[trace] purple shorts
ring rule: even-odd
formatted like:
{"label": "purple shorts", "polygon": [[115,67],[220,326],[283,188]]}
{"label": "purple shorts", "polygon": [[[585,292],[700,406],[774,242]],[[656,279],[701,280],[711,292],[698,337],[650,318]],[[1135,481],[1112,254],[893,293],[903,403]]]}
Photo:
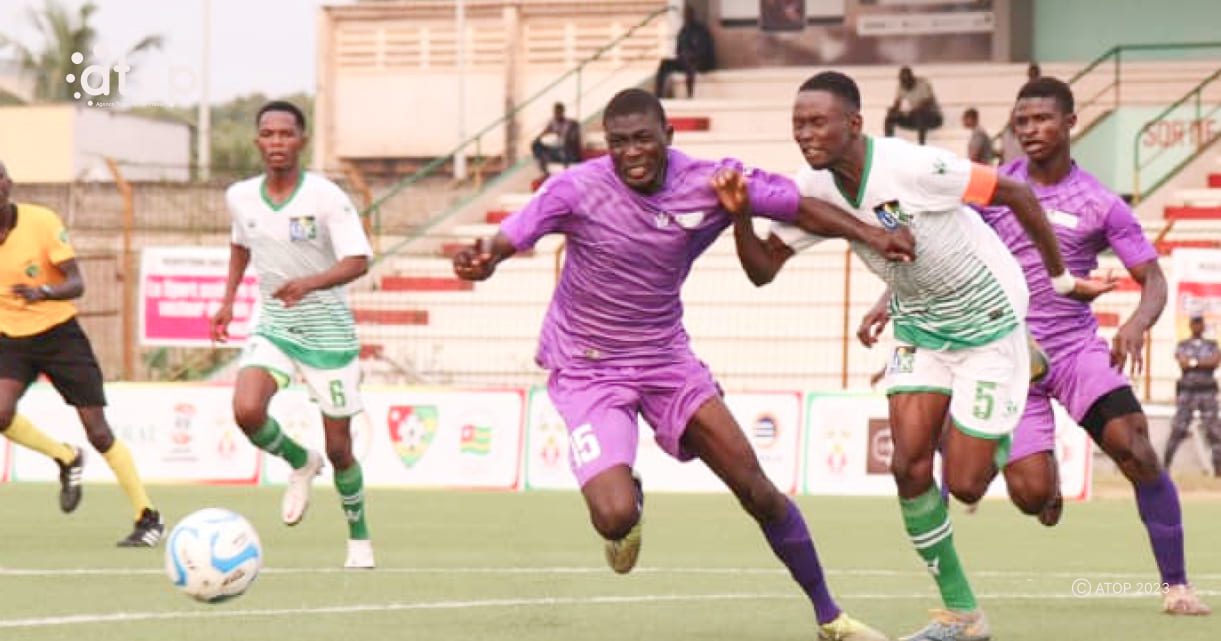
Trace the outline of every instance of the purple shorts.
{"label": "purple shorts", "polygon": [[1063,405],[1071,417],[1079,424],[1096,401],[1111,391],[1130,385],[1128,379],[1110,366],[1110,350],[1105,340],[1096,337],[1078,352],[1065,354],[1049,354],[1050,371],[1044,380],[1030,386],[1025,411],[1013,435],[1009,463],[1042,452],[1055,452],[1055,423],[1051,402],[1053,398]]}
{"label": "purple shorts", "polygon": [[722,392],[706,366],[688,351],[682,360],[668,365],[641,367],[588,367],[553,370],[548,381],[548,395],[567,427],[570,438],[569,463],[581,487],[596,475],[616,465],[632,466],[635,460],[638,438],[637,416],[641,414],[654,431],[657,443],[663,450],[681,461],[690,460],[694,455],[681,449],[680,440],[692,417],[702,404]]}

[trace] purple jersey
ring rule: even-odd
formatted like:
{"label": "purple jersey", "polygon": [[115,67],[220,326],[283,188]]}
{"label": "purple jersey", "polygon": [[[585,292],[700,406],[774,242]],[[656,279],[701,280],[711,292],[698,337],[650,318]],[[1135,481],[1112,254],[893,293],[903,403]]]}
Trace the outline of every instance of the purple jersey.
{"label": "purple jersey", "polygon": [[[1097,266],[1097,255],[1110,246],[1126,267],[1130,268],[1157,259],[1157,252],[1145,237],[1140,225],[1127,205],[1093,176],[1074,164],[1067,178],[1052,186],[1040,185],[1029,180],[1027,169],[1028,158],[1022,157],[999,168],[1001,175],[1027,183],[1037,196],[1055,232],[1067,268],[1074,276],[1087,277]],[[1027,279],[1030,295],[1027,323],[1032,334],[1050,355],[1074,351],[1090,343],[1096,335],[1099,326],[1088,304],[1055,294],[1038,250],[1011,210],[1003,206],[981,209],[982,218],[993,228],[1020,263]]]}
{"label": "purple jersey", "polygon": [[[549,369],[587,365],[648,366],[674,362],[682,357],[690,341],[682,325],[681,287],[693,263],[733,221],[720,206],[709,179],[720,165],[740,166],[734,161],[713,162],[693,159],[670,148],[664,187],[654,194],[641,194],[624,185],[607,156],[579,165],[548,180],[529,203],[502,223],[501,230],[519,251],[528,248],[547,233],[563,233],[567,238],[567,257],[542,329],[537,362]],[[785,177],[754,170],[746,173],[753,212],[780,221],[794,221],[800,196],[794,183]]]}

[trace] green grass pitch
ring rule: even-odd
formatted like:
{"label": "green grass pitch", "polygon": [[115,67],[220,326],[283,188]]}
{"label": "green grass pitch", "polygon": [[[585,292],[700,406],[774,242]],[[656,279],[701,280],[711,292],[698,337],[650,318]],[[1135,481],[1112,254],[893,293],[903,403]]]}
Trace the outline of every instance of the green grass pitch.
{"label": "green grass pitch", "polygon": [[[13,641],[65,639],[99,641],[379,640],[384,639],[515,641],[726,640],[812,641],[817,636],[810,607],[770,552],[758,529],[728,495],[649,495],[640,567],[626,578],[612,574],[603,564],[600,545],[576,493],[482,493],[370,490],[368,507],[379,567],[373,571],[341,571],[346,533],[334,489],[319,481],[306,521],[292,529],[278,522],[280,488],[155,486],[149,490],[170,521],[201,507],[222,506],[245,514],[260,532],[267,567],[244,597],[216,606],[198,604],[175,591],[163,573],[163,550],[117,549],[113,545],[130,527],[128,507],[114,485],[86,485],[84,503],[74,515],[59,514],[54,485],[0,484],[3,519],[0,547],[0,640]],[[953,509],[957,545],[999,641],[1070,639],[1212,641],[1221,638],[1221,616],[1191,619],[1162,616],[1158,596],[1133,592],[1158,578],[1132,499],[1116,497],[1069,505],[1061,526],[1047,530],[1002,501],[987,501],[973,517]],[[896,638],[925,624],[927,609],[938,606],[934,585],[906,540],[894,499],[798,498],[841,606]],[[1189,574],[1207,602],[1221,608],[1221,500],[1184,497]],[[1090,581],[1092,595],[1084,599],[1071,594],[1074,580]]]}

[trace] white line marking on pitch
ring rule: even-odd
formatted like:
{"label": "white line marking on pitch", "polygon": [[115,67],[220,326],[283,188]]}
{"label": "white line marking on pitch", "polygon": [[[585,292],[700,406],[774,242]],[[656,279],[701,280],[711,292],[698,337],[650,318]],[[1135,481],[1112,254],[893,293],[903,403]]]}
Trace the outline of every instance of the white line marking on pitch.
{"label": "white line marking on pitch", "polygon": [[[484,574],[489,575],[610,574],[605,566],[558,566],[554,567],[379,567],[375,574]],[[1091,569],[1089,570],[1045,572],[1034,571],[986,570],[971,571],[971,576],[1005,579],[1070,579],[1085,578],[1095,582],[1127,579],[1152,581],[1157,577],[1152,573],[1114,572]],[[147,568],[0,568],[0,577],[111,576],[161,575],[164,570]],[[774,575],[787,575],[785,568],[700,568],[678,567],[637,567],[633,574]],[[834,576],[875,577],[926,577],[928,572],[922,569],[904,570],[870,569],[827,569],[826,574]],[[351,570],[335,567],[303,568],[299,567],[263,568],[262,573],[277,575],[352,573]],[[1191,578],[1196,581],[1221,580],[1221,574],[1192,574]]]}
{"label": "white line marking on pitch", "polygon": [[[88,624],[144,622],[142,621],[219,618],[272,617],[299,615],[346,614],[377,612],[582,605],[609,605],[639,603],[676,603],[689,602],[800,599],[798,594],[748,593],[729,593],[725,594],[558,597],[421,602],[403,602],[275,609],[228,610],[218,609],[154,612],[124,612],[101,614],[79,614],[63,616],[0,620],[0,629],[33,628]],[[1150,598],[1150,594],[1128,594],[1079,597],[1067,594],[1013,593],[984,593],[977,596],[986,600],[1096,600]],[[937,595],[929,593],[866,594],[845,594],[839,596],[846,600],[892,600],[933,599]],[[1221,596],[1221,591],[1197,591],[1202,596]]]}

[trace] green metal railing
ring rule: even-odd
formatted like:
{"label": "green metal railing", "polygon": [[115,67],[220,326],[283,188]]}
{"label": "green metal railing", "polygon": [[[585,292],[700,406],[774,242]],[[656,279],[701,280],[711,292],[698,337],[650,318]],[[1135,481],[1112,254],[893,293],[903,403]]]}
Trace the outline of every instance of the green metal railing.
{"label": "green metal railing", "polygon": [[[646,27],[670,11],[668,7],[653,11],[620,35],[612,39],[589,56],[468,138],[459,143],[451,152],[433,159],[415,172],[399,181],[372,202],[362,215],[371,218],[372,234],[381,236],[381,208],[390,198],[436,173],[459,154],[474,148],[474,167],[480,188],[408,232],[403,239],[377,256],[374,262],[378,262],[384,257],[396,253],[454,215],[473,200],[532,162],[526,154],[487,185],[482,184],[481,172],[486,160],[482,156],[482,139],[502,126],[511,126],[511,121],[525,109],[548,96],[554,89],[570,79],[575,80],[574,112],[579,115],[582,96],[603,83],[598,83],[590,87],[584,87],[584,74],[587,66],[602,59],[610,52],[641,29]],[[625,65],[639,61],[642,56],[623,61]],[[584,119],[583,125],[588,124],[598,114],[593,114]]]}
{"label": "green metal railing", "polygon": [[[1099,89],[1087,97],[1076,96],[1075,105],[1077,113],[1081,113],[1090,108],[1110,103],[1108,111],[1112,111],[1122,104],[1123,65],[1125,61],[1132,62],[1135,54],[1152,52],[1160,54],[1206,50],[1221,50],[1221,41],[1211,42],[1143,44],[1124,44],[1112,46],[1071,76],[1066,82],[1073,87],[1094,76],[1096,70],[1105,69],[1104,65],[1110,62],[1110,80]],[[1088,122],[1079,130],[1074,138],[1078,138],[1088,132],[1095,122]],[[1003,128],[992,140],[995,148],[1005,133]]]}
{"label": "green metal railing", "polygon": [[[1070,86],[1089,75],[1097,68],[1110,61],[1112,69],[1111,82],[1093,95],[1083,100],[1077,99],[1078,111],[1091,106],[1103,99],[1108,92],[1112,92],[1113,98],[1111,102],[1112,109],[1118,107],[1122,101],[1122,70],[1125,54],[1133,54],[1139,52],[1156,52],[1160,54],[1209,49],[1221,50],[1221,42],[1197,42],[1193,43],[1129,44],[1113,46],[1067,80]],[[1130,55],[1126,59],[1132,59]]]}
{"label": "green metal railing", "polygon": [[[1212,117],[1221,110],[1221,98],[1209,104],[1204,103],[1204,92],[1221,78],[1221,67],[1211,74],[1156,116],[1145,123],[1137,132],[1133,141],[1133,203],[1139,203],[1142,198],[1153,192],[1174,176],[1180,169],[1193,160],[1221,136],[1221,127],[1212,128]],[[1142,139],[1160,123],[1184,121],[1191,123],[1184,129],[1171,129],[1176,139],[1174,145],[1161,145],[1149,156],[1142,159]],[[1148,186],[1142,184],[1145,173],[1163,170]],[[1188,143],[1187,147],[1177,144],[1179,135],[1185,136]]]}

